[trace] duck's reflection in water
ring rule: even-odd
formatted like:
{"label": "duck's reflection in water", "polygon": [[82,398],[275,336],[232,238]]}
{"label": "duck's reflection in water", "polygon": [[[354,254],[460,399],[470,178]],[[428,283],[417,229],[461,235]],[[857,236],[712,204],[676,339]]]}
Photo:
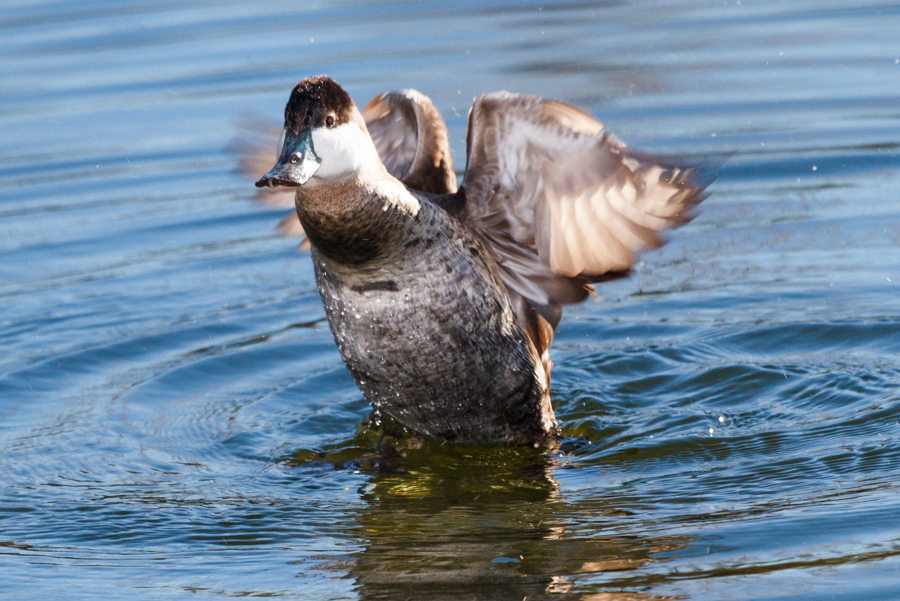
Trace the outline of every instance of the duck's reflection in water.
{"label": "duck's reflection in water", "polygon": [[358,513],[352,534],[364,546],[350,570],[363,600],[388,599],[467,600],[580,599],[595,601],[665,600],[649,592],[653,581],[646,572],[663,555],[688,546],[688,538],[645,539],[630,535],[610,534],[622,509],[608,506],[600,499],[580,506],[562,498],[552,473],[559,463],[545,450],[499,447],[454,446],[429,443],[397,453],[387,452],[370,462],[372,476],[362,493],[367,506]]}

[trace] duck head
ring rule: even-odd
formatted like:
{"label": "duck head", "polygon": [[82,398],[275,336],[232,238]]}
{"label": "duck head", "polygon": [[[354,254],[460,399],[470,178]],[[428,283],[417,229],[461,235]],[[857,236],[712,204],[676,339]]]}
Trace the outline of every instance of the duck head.
{"label": "duck head", "polygon": [[373,169],[384,169],[360,112],[346,91],[332,79],[322,76],[304,79],[295,86],[285,109],[285,121],[276,166],[255,183],[257,187],[298,186],[331,180],[339,180]]}

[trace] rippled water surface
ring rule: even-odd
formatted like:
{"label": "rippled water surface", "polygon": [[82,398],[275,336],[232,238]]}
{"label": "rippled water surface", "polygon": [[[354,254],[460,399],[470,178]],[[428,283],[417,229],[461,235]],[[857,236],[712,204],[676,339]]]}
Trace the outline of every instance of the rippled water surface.
{"label": "rippled water surface", "polygon": [[[5,2],[0,16],[0,597],[20,599],[163,599],[271,596],[295,599],[582,599],[590,601],[685,599],[898,599],[900,587],[900,8],[890,2],[776,1],[545,3],[486,3],[120,2]],[[671,234],[666,247],[646,255],[630,278],[604,284],[595,299],[567,311],[554,345],[554,402],[564,433],[555,450],[456,446],[383,439],[333,345],[307,256],[272,231],[281,214],[255,204],[251,181],[236,173],[228,144],[253,113],[277,122],[293,82],[320,72],[337,78],[359,103],[384,90],[413,87],[431,96],[448,121],[457,165],[464,166],[465,112],[476,94],[503,88],[562,99],[585,106],[628,143],[652,152],[693,156],[733,153],[695,221]]]}

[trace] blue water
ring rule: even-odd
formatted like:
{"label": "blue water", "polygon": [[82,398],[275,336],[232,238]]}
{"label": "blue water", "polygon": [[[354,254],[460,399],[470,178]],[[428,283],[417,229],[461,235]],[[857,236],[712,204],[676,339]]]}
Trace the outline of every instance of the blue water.
{"label": "blue water", "polygon": [[[6,2],[0,12],[0,595],[12,599],[167,599],[271,596],[292,599],[579,599],[589,601],[696,599],[900,599],[900,10],[895,3],[729,0],[721,2],[488,3],[76,2]],[[554,403],[564,434],[551,451],[383,440],[332,342],[307,257],[272,230],[282,213],[259,206],[227,147],[253,113],[277,123],[292,84],[306,75],[334,76],[360,104],[384,90],[413,87],[430,96],[447,119],[456,165],[464,167],[465,116],[474,95],[503,88],[582,104],[629,144],[652,152],[693,156],[733,153],[694,221],[670,234],[668,245],[645,256],[632,277],[602,285],[597,298],[567,310],[553,347]]]}

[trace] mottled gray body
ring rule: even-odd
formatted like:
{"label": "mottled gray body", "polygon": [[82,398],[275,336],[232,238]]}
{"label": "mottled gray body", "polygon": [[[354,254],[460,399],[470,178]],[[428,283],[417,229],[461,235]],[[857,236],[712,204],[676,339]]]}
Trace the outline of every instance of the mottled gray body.
{"label": "mottled gray body", "polygon": [[[538,354],[517,320],[495,265],[479,241],[449,214],[416,193],[421,205],[415,215],[392,206],[384,211],[385,200],[375,195],[341,203],[367,213],[364,219],[358,214],[340,219],[333,214],[317,223],[317,215],[303,209],[314,205],[302,201],[303,191],[297,194],[300,217],[313,242],[312,253],[318,287],[337,346],[352,376],[376,411],[390,415],[415,432],[444,439],[470,442],[499,441],[530,443],[545,439],[555,424]],[[334,194],[361,194],[356,190],[345,188]],[[359,231],[360,223],[368,224],[366,231]]]}
{"label": "mottled gray body", "polygon": [[346,365],[372,406],[415,432],[447,440],[541,444],[556,430],[549,395],[551,361],[548,351],[564,305],[580,302],[590,294],[591,283],[625,275],[640,250],[660,246],[662,230],[687,221],[706,184],[695,167],[679,167],[630,151],[590,115],[568,104],[501,92],[476,98],[469,116],[466,171],[458,191],[443,119],[428,99],[413,90],[376,96],[361,115],[346,91],[328,77],[312,77],[297,83],[285,110],[284,139],[276,166],[256,183],[257,187],[296,186],[297,217],[311,244],[318,285],[331,328]]}

